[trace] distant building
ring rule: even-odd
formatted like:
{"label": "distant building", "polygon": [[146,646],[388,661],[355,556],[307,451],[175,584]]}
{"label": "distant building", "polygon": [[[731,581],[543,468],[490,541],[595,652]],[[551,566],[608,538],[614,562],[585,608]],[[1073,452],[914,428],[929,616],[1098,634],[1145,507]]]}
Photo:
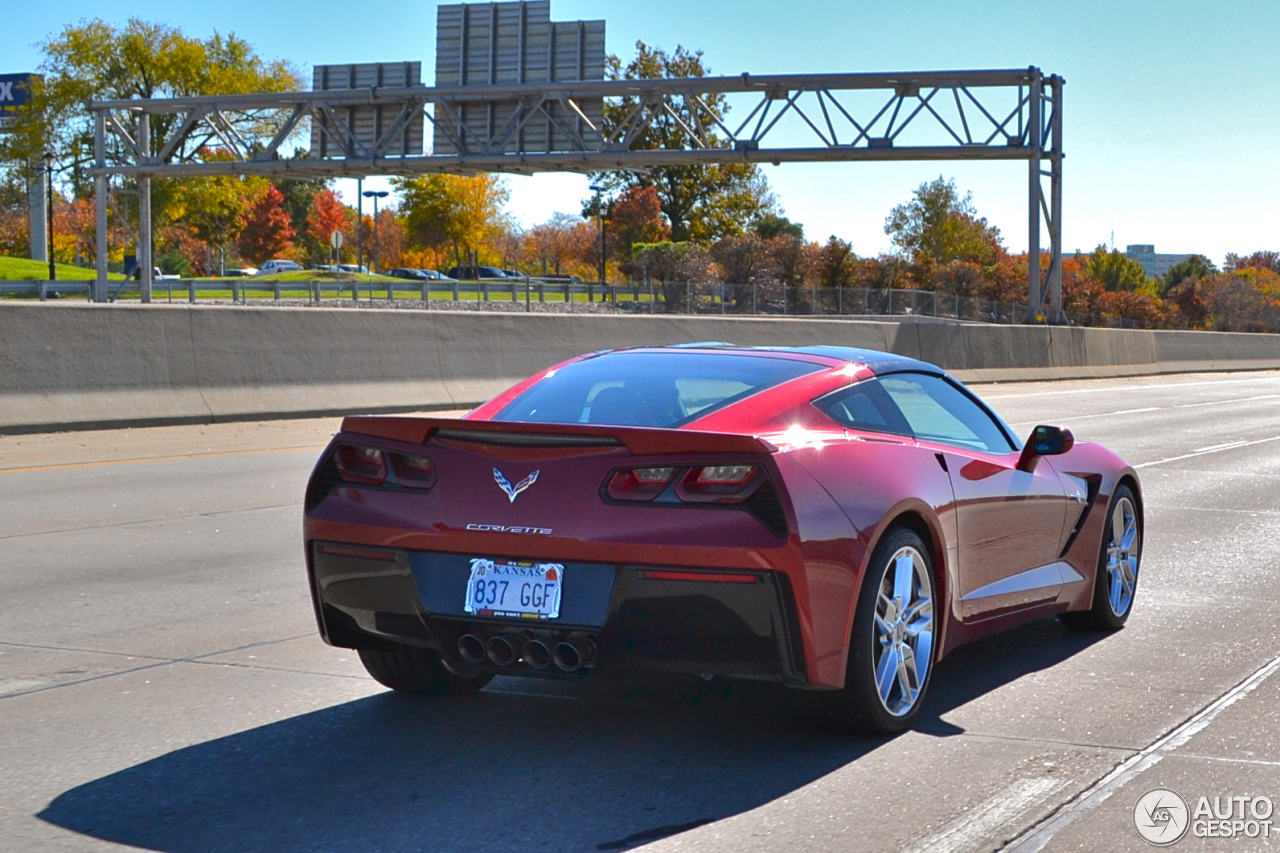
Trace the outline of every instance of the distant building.
{"label": "distant building", "polygon": [[1131,244],[1126,247],[1126,256],[1140,263],[1149,277],[1160,278],[1166,274],[1170,268],[1189,259],[1192,255],[1186,254],[1168,254],[1156,253],[1154,245],[1148,244]]}

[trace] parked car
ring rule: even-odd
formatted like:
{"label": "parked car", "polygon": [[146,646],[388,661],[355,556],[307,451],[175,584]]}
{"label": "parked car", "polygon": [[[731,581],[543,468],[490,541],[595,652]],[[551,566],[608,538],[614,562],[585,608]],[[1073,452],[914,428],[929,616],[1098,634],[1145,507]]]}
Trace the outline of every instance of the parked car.
{"label": "parked car", "polygon": [[524,280],[528,277],[526,274],[514,269],[504,269],[503,271],[507,277]]}
{"label": "parked car", "polygon": [[403,279],[422,280],[428,280],[430,276],[425,275],[422,271],[414,268],[394,268],[385,272],[384,275],[391,277]]}
{"label": "parked car", "polygon": [[447,279],[448,277],[438,271],[430,269],[420,269],[417,271],[423,273],[427,279],[438,280]]}
{"label": "parked car", "polygon": [[304,269],[300,264],[290,260],[269,260],[254,274],[259,276],[289,272],[300,271]]}
{"label": "parked car", "polygon": [[339,270],[344,272],[362,274],[371,274],[371,273],[368,267],[361,265],[341,264],[337,266]]}
{"label": "parked car", "polygon": [[[175,274],[164,274],[159,267],[153,267],[152,281],[166,281],[181,280],[182,276]],[[140,267],[133,271],[132,278],[135,280],[141,280],[141,272]]]}
{"label": "parked car", "polygon": [[449,278],[457,280],[502,279],[506,279],[507,275],[502,269],[484,266],[464,266],[451,269],[447,274]]}
{"label": "parked car", "polygon": [[229,278],[246,277],[251,277],[257,274],[258,270],[255,268],[233,268],[224,270],[223,277]]}
{"label": "parked car", "polygon": [[814,691],[840,724],[880,734],[905,730],[922,707],[936,663],[961,644],[1053,614],[1068,625],[1112,632],[1124,626],[1134,602],[1144,541],[1142,490],[1136,470],[1100,445],[1077,441],[1065,427],[1036,425],[1025,444],[977,396],[936,366],[895,354],[831,346],[746,348],[710,343],[592,353],[545,369],[460,418],[348,417],[318,463],[305,494],[304,534],[309,583],[320,633],[330,645],[355,649],[373,679],[405,693],[453,695],[477,691],[495,676],[580,678],[638,667],[776,682]]}

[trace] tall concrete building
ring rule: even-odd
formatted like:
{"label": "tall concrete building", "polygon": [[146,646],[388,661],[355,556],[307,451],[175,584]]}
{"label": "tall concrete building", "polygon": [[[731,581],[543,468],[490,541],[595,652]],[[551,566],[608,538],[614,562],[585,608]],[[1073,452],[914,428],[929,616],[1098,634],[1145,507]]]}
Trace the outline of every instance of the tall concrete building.
{"label": "tall concrete building", "polygon": [[1139,262],[1148,276],[1156,278],[1163,277],[1172,266],[1187,260],[1192,256],[1188,254],[1170,254],[1156,253],[1154,244],[1131,244],[1126,247],[1126,256]]}

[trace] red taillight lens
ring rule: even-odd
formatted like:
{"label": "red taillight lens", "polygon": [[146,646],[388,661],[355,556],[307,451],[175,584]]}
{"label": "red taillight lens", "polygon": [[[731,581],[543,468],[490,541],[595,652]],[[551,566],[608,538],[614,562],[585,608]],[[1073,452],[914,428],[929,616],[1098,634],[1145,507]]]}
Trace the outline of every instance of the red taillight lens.
{"label": "red taillight lens", "polygon": [[383,452],[377,449],[344,444],[338,446],[333,457],[340,476],[347,482],[375,485],[383,484],[387,477],[387,466]]}
{"label": "red taillight lens", "polygon": [[664,491],[676,474],[675,467],[650,467],[615,471],[607,485],[607,493],[611,499],[626,501],[651,501]]}
{"label": "red taillight lens", "polygon": [[690,469],[681,480],[676,489],[676,494],[682,501],[696,503],[740,503],[749,499],[763,481],[763,476],[758,466],[741,464],[694,467]]}
{"label": "red taillight lens", "polygon": [[435,466],[432,458],[410,454],[388,453],[391,463],[391,467],[397,482],[406,488],[421,489],[430,489],[435,485],[437,477]]}

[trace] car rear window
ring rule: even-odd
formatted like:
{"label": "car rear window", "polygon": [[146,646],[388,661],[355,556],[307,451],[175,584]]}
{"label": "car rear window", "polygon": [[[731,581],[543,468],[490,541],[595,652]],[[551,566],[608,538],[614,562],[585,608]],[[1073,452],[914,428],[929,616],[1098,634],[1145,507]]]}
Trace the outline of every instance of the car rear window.
{"label": "car rear window", "polygon": [[666,352],[624,352],[586,359],[566,366],[539,381],[507,405],[493,420],[524,422],[603,424],[621,426],[674,428],[759,392],[821,369],[821,365],[799,360],[720,353]]}

